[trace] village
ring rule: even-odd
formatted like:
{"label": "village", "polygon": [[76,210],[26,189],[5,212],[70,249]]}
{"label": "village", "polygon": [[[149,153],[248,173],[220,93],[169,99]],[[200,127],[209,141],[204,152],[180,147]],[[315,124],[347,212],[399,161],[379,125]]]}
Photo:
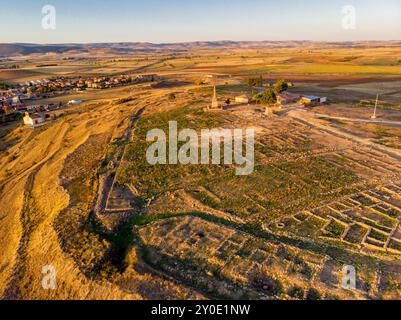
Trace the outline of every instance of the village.
{"label": "village", "polygon": [[25,124],[30,126],[36,122],[29,118],[31,114],[41,124],[45,122],[46,117],[40,117],[39,113],[54,111],[70,105],[79,104],[83,100],[70,100],[67,104],[55,103],[31,105],[31,101],[40,100],[67,95],[74,93],[83,93],[88,90],[100,90],[114,88],[133,84],[137,84],[157,81],[160,77],[156,74],[141,74],[130,76],[126,75],[112,76],[105,76],[89,78],[77,78],[71,79],[63,77],[55,78],[51,80],[47,79],[32,81],[21,83],[5,90],[0,90],[0,124],[18,120],[21,119],[21,115],[25,114],[24,121]]}
{"label": "village", "polygon": [[[135,84],[158,81],[162,78],[156,74],[145,74],[133,76],[122,75],[118,76],[104,76],[85,79],[81,78],[77,79],[59,78],[52,80],[45,79],[23,83],[7,90],[0,91],[0,123],[22,120],[26,126],[34,128],[41,126],[55,118],[51,112],[82,103],[84,100],[71,100],[66,103],[47,103],[32,104],[31,102],[73,93],[82,93],[88,90],[100,90]],[[327,98],[310,95],[303,95],[290,92],[295,83],[279,80],[275,83],[267,82],[261,77],[257,78],[245,78],[243,86],[246,92],[239,95],[233,94],[229,97],[224,96],[224,103],[219,102],[217,88],[213,84],[213,96],[211,105],[207,106],[206,111],[230,110],[234,108],[255,105],[265,106],[265,115],[270,116],[285,108],[297,106],[314,106],[328,102]],[[221,76],[215,75],[206,75],[205,79],[212,79],[214,84]]]}

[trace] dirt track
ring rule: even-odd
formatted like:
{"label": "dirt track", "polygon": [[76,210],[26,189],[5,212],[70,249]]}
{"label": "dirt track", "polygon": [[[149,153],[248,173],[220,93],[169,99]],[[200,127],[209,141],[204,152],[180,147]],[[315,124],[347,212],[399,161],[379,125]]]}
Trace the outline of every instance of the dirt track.
{"label": "dirt track", "polygon": [[17,253],[17,257],[15,265],[12,274],[11,278],[5,291],[3,295],[3,299],[10,300],[17,300],[22,298],[20,288],[19,288],[21,280],[22,280],[25,274],[26,266],[26,251],[32,230],[32,221],[30,221],[30,213],[32,209],[30,201],[31,201],[31,194],[33,187],[34,180],[37,173],[41,168],[43,166],[38,166],[29,176],[25,188],[23,204],[23,207],[20,214],[20,218],[23,231],[18,248]]}
{"label": "dirt track", "polygon": [[341,117],[331,116],[317,113],[313,115],[317,118],[323,118],[337,120],[353,122],[371,123],[374,124],[387,124],[392,125],[401,126],[401,122],[397,121],[383,120],[363,119],[353,118]]}
{"label": "dirt track", "polygon": [[371,147],[371,148],[386,154],[398,160],[401,160],[401,150],[391,148],[381,145],[379,145],[367,139],[362,138],[341,130],[327,125],[320,120],[316,119],[315,115],[308,112],[304,110],[292,110],[287,113],[289,116],[301,121],[333,135],[347,140],[353,142]]}

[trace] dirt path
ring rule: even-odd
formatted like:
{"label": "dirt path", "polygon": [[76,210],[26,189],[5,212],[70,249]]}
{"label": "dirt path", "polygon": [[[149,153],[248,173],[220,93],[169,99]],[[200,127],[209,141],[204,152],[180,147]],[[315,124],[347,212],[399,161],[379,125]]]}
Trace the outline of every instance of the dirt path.
{"label": "dirt path", "polygon": [[139,67],[123,71],[124,72],[117,72],[112,74],[112,75],[117,76],[122,74],[124,75],[128,75],[134,73],[146,72],[147,70],[148,69],[153,67],[159,64],[164,63],[170,60],[174,60],[176,58],[174,57],[172,58],[170,57],[162,59],[161,59],[146,65]]}
{"label": "dirt path", "polygon": [[12,273],[11,278],[3,295],[3,299],[10,300],[17,300],[21,298],[20,290],[19,285],[25,274],[26,264],[26,249],[28,245],[30,235],[33,230],[33,225],[30,218],[30,213],[32,210],[31,192],[32,192],[34,181],[36,175],[42,167],[44,163],[42,165],[37,167],[29,176],[25,187],[23,205],[22,209],[20,213],[20,219],[22,226],[22,235],[19,244],[17,252],[17,257],[14,268]]}
{"label": "dirt path", "polygon": [[398,160],[401,160],[401,150],[399,150],[376,144],[368,139],[362,138],[341,130],[330,126],[319,120],[315,118],[314,114],[312,114],[304,110],[292,110],[288,112],[289,116],[294,118],[300,121],[332,135],[346,140],[352,142],[364,145]]}
{"label": "dirt path", "polygon": [[[28,175],[28,177],[24,188],[23,201],[23,205],[20,214],[20,221],[22,229],[22,234],[18,245],[16,261],[9,281],[3,294],[3,299],[10,300],[16,300],[21,298],[20,288],[19,287],[20,283],[25,276],[27,252],[26,251],[32,232],[34,231],[35,225],[31,218],[31,216],[35,209],[35,205],[33,203],[31,194],[33,189],[35,178],[37,174],[48,161],[51,161],[57,152],[57,150],[52,150],[53,145],[49,144],[45,150],[44,154],[45,156],[35,165],[22,171],[14,177],[8,180],[5,184],[10,183],[15,183]],[[64,130],[61,125],[56,135],[64,137],[68,131],[69,127]]]}
{"label": "dirt path", "polygon": [[392,125],[401,126],[401,122],[397,121],[383,120],[363,119],[353,118],[342,117],[332,116],[316,113],[317,114],[312,114],[317,118],[321,118],[337,120],[343,121],[356,122],[368,123],[377,124],[387,124]]}

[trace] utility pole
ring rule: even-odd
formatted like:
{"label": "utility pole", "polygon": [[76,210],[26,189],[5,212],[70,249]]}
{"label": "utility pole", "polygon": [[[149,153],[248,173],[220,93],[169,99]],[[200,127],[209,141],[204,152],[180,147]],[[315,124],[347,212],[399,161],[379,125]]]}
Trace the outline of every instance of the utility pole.
{"label": "utility pole", "polygon": [[372,119],[376,119],[377,117],[377,108],[378,104],[379,94],[377,94],[375,106],[374,113],[372,117],[370,118]]}

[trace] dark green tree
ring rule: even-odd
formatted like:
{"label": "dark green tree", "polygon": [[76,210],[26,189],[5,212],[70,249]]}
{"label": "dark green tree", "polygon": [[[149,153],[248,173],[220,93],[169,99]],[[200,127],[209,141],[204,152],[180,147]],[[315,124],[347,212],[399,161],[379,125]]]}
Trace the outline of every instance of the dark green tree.
{"label": "dark green tree", "polygon": [[254,93],[253,98],[256,102],[265,105],[271,105],[276,103],[277,102],[277,98],[275,93],[274,90],[270,89],[266,89],[262,94]]}
{"label": "dark green tree", "polygon": [[287,90],[288,90],[288,83],[284,80],[279,80],[279,82],[278,80],[274,86],[274,88],[277,93],[281,93]]}

